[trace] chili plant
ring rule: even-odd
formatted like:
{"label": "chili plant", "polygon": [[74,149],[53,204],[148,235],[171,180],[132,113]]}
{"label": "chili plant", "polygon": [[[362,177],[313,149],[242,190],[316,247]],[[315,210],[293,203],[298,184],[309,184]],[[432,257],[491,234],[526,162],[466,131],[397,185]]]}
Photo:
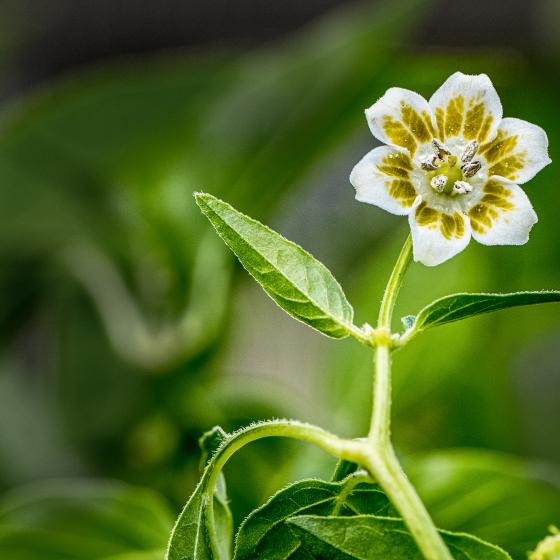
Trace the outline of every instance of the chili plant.
{"label": "chili plant", "polygon": [[[402,468],[391,440],[391,356],[421,333],[430,328],[509,307],[560,301],[560,291],[524,291],[513,293],[457,293],[440,298],[402,321],[404,331],[393,330],[393,311],[406,272],[412,260],[435,267],[465,249],[471,237],[484,245],[524,245],[537,218],[531,203],[520,186],[549,163],[547,134],[539,127],[518,119],[502,118],[502,105],[487,75],[470,76],[456,72],[427,100],[411,91],[393,87],[365,112],[373,136],[387,145],[369,151],[349,175],[359,201],[373,204],[393,213],[408,216],[411,229],[387,283],[375,324],[354,325],[354,312],[342,288],[326,267],[297,245],[210,194],[196,193],[196,202],[220,236],[267,294],[291,316],[333,339],[351,338],[372,349],[374,360],[372,409],[369,434],[346,440],[317,426],[293,420],[273,420],[256,423],[229,434],[216,427],[200,439],[207,458],[201,480],[174,526],[167,552],[167,560],[248,558],[279,559],[460,559],[497,560],[510,558],[507,552],[472,535],[437,529],[426,508]],[[250,442],[267,437],[295,438],[317,446],[340,460],[331,481],[301,480],[286,487],[246,518],[233,539],[232,521],[228,506],[222,469],[232,455]],[[531,558],[548,559],[557,551],[557,536],[551,535],[536,549]]]}

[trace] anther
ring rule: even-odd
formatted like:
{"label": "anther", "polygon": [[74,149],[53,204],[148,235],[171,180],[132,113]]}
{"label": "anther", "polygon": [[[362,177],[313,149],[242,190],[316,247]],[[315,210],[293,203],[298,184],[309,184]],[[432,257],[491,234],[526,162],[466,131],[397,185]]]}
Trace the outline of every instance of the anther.
{"label": "anther", "polygon": [[461,159],[464,162],[470,162],[473,158],[478,150],[479,144],[476,140],[473,140],[466,146],[462,154]]}
{"label": "anther", "polygon": [[466,194],[472,192],[472,187],[468,182],[464,181],[456,181],[453,186],[452,192],[456,194]]}
{"label": "anther", "polygon": [[447,176],[443,174],[439,174],[439,175],[434,176],[431,180],[430,184],[433,189],[440,193],[442,193],[446,185],[448,180]]}
{"label": "anther", "polygon": [[437,156],[434,155],[430,157],[425,157],[420,163],[422,169],[429,171],[437,170],[439,166],[436,162]]}
{"label": "anther", "polygon": [[481,169],[482,165],[480,161],[476,160],[477,161],[468,162],[461,166],[461,169],[465,177],[469,178],[473,176]]}
{"label": "anther", "polygon": [[434,138],[432,141],[432,145],[436,154],[436,155],[439,159],[444,160],[446,156],[450,156],[451,152],[446,148],[442,142],[437,139]]}

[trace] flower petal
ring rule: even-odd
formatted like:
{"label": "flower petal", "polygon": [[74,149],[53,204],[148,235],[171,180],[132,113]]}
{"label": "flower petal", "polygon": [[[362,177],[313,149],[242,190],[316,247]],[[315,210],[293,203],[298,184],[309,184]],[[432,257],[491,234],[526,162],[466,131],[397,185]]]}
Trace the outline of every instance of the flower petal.
{"label": "flower petal", "polygon": [[419,201],[409,215],[409,222],[411,229],[413,241],[413,252],[414,260],[429,266],[434,266],[442,263],[462,251],[469,243],[471,236],[471,227],[467,216],[459,212],[445,213],[429,206],[425,201]]}
{"label": "flower petal", "polygon": [[498,177],[493,177],[488,180],[483,189],[483,195],[479,202],[471,208],[468,214],[470,219],[473,235],[476,240],[485,245],[521,245],[527,242],[531,228],[539,220],[525,192],[517,185]]}
{"label": "flower petal", "polygon": [[422,96],[412,91],[400,88],[390,88],[378,101],[365,111],[368,124],[373,135],[382,142],[398,147],[406,149],[413,158],[419,149],[424,146],[424,151],[431,151],[430,144],[435,134],[431,111],[427,102]]}
{"label": "flower petal", "polygon": [[399,151],[387,146],[382,146],[371,151],[360,160],[353,169],[350,176],[350,180],[356,191],[356,199],[360,201],[375,205],[393,214],[402,215],[409,213],[417,196],[416,190],[410,180],[410,174],[413,170],[412,162],[408,154],[404,151]]}
{"label": "flower petal", "polygon": [[497,136],[491,141],[482,145],[478,151],[478,155],[482,156],[488,164],[488,176],[496,175],[521,184],[531,179],[543,168],[551,162],[548,153],[548,139],[546,133],[541,127],[519,119],[511,118],[504,118],[501,122],[497,132]]}
{"label": "flower petal", "polygon": [[502,106],[498,95],[489,78],[486,74],[474,75],[466,75],[460,72],[456,72],[447,79],[444,83],[432,96],[429,101],[434,117],[438,137],[442,142],[447,142],[451,139],[456,138],[468,141],[476,140],[481,143],[494,138],[499,124],[502,119]]}

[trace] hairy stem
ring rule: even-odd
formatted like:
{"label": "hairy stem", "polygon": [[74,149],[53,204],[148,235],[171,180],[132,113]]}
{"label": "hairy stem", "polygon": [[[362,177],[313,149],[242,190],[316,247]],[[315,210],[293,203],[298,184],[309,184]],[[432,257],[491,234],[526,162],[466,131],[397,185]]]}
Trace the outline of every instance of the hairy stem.
{"label": "hairy stem", "polygon": [[232,455],[250,442],[267,437],[286,437],[305,441],[316,445],[328,453],[338,458],[344,458],[350,460],[356,460],[357,455],[361,457],[361,451],[359,441],[345,440],[323,429],[313,425],[293,420],[276,420],[267,422],[261,422],[247,427],[235,433],[220,447],[212,458],[207,468],[209,475],[207,486],[207,494],[212,494],[215,480],[221,470]]}
{"label": "hairy stem", "polygon": [[378,320],[375,347],[375,358],[373,406],[370,430],[368,437],[371,453],[367,459],[366,467],[377,480],[400,513],[424,556],[429,560],[453,560],[450,553],[436,529],[425,507],[403,471],[395,454],[391,441],[391,351],[392,347],[391,328],[392,314],[400,287],[412,256],[412,243],[410,235],[405,242],[388,282],[381,304]]}
{"label": "hairy stem", "polygon": [[[203,485],[206,497],[209,518],[213,520],[213,494],[217,477],[231,456],[250,442],[267,437],[286,437],[305,441],[316,445],[333,456],[355,462],[363,463],[363,443],[356,441],[342,439],[316,426],[292,420],[274,420],[276,421],[262,422],[249,426],[233,434],[220,446],[207,465],[199,485]],[[216,537],[212,523],[209,528],[211,547],[215,549]],[[217,558],[219,553],[214,549]]]}
{"label": "hairy stem", "polygon": [[419,549],[427,560],[454,560],[437,530],[429,514],[414,488],[403,471],[391,445],[389,445],[384,449],[376,448],[366,466],[397,509],[408,527]]}

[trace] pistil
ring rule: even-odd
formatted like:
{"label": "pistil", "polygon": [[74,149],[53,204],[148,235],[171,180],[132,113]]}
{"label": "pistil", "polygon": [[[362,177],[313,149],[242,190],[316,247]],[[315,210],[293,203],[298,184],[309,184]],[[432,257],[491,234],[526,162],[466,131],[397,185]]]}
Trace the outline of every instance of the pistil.
{"label": "pistil", "polygon": [[466,180],[474,176],[482,168],[482,163],[478,160],[473,161],[479,146],[478,142],[475,140],[466,145],[462,153],[460,159],[462,165],[458,165],[459,158],[451,153],[442,142],[435,138],[432,140],[433,154],[424,158],[420,165],[427,172],[430,178],[430,185],[438,194],[455,195],[463,195],[472,192],[473,188],[471,184]]}

